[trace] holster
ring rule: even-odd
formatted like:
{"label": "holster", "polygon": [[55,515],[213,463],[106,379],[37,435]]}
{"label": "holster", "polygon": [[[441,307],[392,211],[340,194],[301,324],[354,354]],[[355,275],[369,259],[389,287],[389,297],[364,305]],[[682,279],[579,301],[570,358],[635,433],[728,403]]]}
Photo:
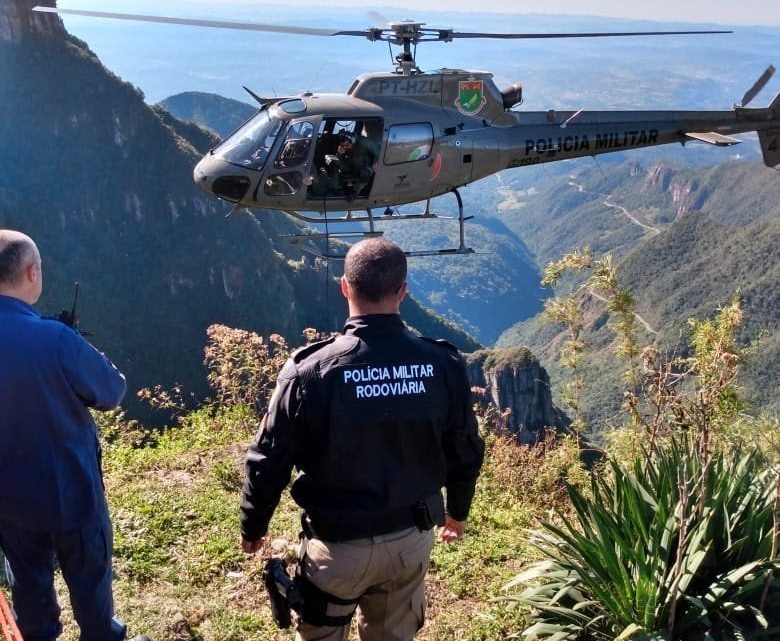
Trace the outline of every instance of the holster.
{"label": "holster", "polygon": [[280,558],[270,558],[263,569],[262,578],[269,596],[273,619],[277,626],[282,629],[290,628],[292,622],[291,611],[301,612],[303,608],[303,598],[295,582],[288,574],[286,562]]}
{"label": "holster", "polygon": [[443,498],[440,492],[421,498],[413,507],[413,515],[414,523],[420,531],[426,531],[431,529],[435,526],[443,526],[445,522],[445,510]]}
{"label": "holster", "polygon": [[[360,597],[353,599],[342,599],[323,591],[311,582],[303,573],[299,563],[295,578],[289,576],[286,562],[279,558],[272,558],[267,561],[262,574],[263,581],[269,596],[273,620],[280,629],[288,629],[292,623],[292,611],[296,612],[306,622],[321,626],[342,626],[350,623]],[[328,614],[328,604],[352,606],[349,614],[334,616]]]}

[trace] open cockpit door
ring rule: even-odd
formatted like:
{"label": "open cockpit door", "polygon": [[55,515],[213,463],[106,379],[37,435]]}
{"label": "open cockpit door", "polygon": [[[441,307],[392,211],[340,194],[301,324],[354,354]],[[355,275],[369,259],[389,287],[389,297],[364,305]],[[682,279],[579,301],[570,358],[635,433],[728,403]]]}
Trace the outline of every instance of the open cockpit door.
{"label": "open cockpit door", "polygon": [[315,154],[307,194],[307,200],[320,202],[330,200],[353,202],[368,199],[372,188],[382,145],[383,121],[379,118],[339,118],[329,117],[323,119],[318,133]]}
{"label": "open cockpit door", "polygon": [[274,157],[267,163],[263,178],[258,188],[263,194],[258,194],[258,199],[271,203],[282,209],[297,209],[303,204],[309,183],[316,145],[317,135],[322,120],[321,116],[308,116],[289,121],[282,134],[282,140],[275,148]]}

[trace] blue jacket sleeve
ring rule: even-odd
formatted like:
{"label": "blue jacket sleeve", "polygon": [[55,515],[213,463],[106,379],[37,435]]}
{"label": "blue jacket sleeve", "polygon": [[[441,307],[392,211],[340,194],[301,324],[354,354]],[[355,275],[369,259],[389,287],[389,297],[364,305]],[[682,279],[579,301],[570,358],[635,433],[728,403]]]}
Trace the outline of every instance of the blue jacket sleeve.
{"label": "blue jacket sleeve", "polygon": [[58,354],[61,366],[66,378],[77,396],[84,402],[85,406],[103,411],[116,408],[125,395],[127,387],[124,375],[115,367],[111,361],[75,331],[68,327],[63,327],[59,337]]}

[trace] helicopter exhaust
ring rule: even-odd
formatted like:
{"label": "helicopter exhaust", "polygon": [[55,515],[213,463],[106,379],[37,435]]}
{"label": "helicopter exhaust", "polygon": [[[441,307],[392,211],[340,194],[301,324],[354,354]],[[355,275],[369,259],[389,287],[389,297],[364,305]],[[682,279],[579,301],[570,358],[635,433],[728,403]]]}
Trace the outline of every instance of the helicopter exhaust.
{"label": "helicopter exhaust", "polygon": [[523,91],[521,83],[514,83],[509,87],[501,91],[504,109],[510,109],[514,106],[521,104],[523,101]]}

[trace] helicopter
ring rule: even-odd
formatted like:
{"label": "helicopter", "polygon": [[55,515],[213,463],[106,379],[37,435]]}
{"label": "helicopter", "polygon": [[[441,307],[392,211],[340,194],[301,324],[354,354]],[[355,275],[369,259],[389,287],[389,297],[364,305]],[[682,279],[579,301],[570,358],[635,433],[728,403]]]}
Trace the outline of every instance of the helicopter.
{"label": "helicopter", "polygon": [[[478,33],[426,27],[425,23],[406,20],[363,30],[339,30],[129,14],[36,6],[34,11],[151,22],[319,36],[356,36],[401,47],[391,71],[359,74],[345,94],[316,94],[307,91],[301,95],[269,98],[244,88],[258,104],[258,112],[213,148],[194,166],[193,181],[207,192],[234,205],[233,210],[256,208],[282,211],[306,223],[368,223],[368,232],[308,233],[287,237],[292,242],[338,236],[377,235],[376,221],[439,218],[430,209],[431,198],[451,193],[457,198],[459,238],[458,247],[406,253],[415,256],[475,253],[465,243],[465,215],[459,188],[503,170],[670,143],[686,143],[693,140],[717,146],[730,146],[742,142],[730,134],[757,131],[765,165],[775,168],[780,164],[780,94],[765,108],[747,108],[776,71],[771,65],[730,111],[520,111],[524,91],[519,83],[499,90],[490,72],[447,68],[426,72],[419,69],[415,57],[419,42],[450,42],[459,38],[535,39],[686,35],[732,33],[720,30],[568,33]],[[397,213],[396,206],[425,202],[422,213]],[[326,259],[338,257],[308,246],[308,250]]]}

